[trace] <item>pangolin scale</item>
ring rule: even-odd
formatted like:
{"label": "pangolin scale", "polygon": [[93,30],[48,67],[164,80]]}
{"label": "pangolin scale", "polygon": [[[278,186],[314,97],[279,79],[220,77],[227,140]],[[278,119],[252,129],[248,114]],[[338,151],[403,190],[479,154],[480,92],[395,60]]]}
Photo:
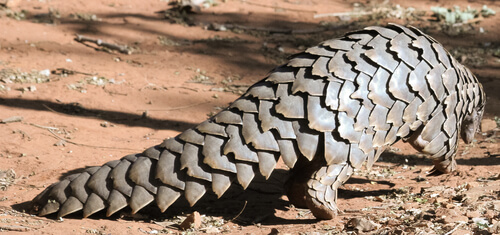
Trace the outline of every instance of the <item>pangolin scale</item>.
{"label": "pangolin scale", "polygon": [[330,219],[337,214],[337,190],[352,174],[354,169],[366,164],[369,168],[387,147],[401,139],[411,144],[416,149],[430,156],[437,172],[447,172],[456,168],[455,157],[459,135],[469,144],[478,129],[485,105],[485,96],[482,86],[471,72],[457,61],[434,39],[415,28],[391,24],[385,27],[372,26],[320,44],[292,57],[289,62],[276,68],[265,78],[252,86],[227,108],[199,125],[144,151],[107,163],[100,167],[88,168],[82,173],[72,175],[48,187],[33,200],[34,209],[42,216],[58,212],[59,218],[81,210],[85,218],[104,209],[109,216],[128,206],[134,213],[153,202],[163,211],[183,195],[192,206],[210,189],[220,197],[235,180],[245,189],[257,173],[269,178],[280,156],[292,172],[285,186],[290,202],[299,207],[308,207],[318,219]]}

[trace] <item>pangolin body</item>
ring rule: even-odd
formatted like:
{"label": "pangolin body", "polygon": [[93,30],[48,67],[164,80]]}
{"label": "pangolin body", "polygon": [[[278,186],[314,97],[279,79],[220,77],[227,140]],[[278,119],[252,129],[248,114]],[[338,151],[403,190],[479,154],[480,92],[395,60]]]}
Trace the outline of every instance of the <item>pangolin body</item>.
{"label": "pangolin body", "polygon": [[361,167],[364,162],[369,168],[387,147],[401,139],[410,143],[418,150],[429,155],[439,172],[452,171],[455,166],[454,157],[457,149],[458,135],[470,143],[482,117],[486,97],[481,85],[470,71],[459,63],[435,40],[417,29],[392,24],[385,27],[375,26],[347,34],[341,38],[326,41],[292,57],[289,62],[276,68],[264,79],[250,87],[247,92],[224,110],[201,124],[140,153],[109,162],[100,167],[89,168],[50,186],[33,200],[34,207],[41,216],[57,212],[60,217],[79,211],[86,217],[101,210],[107,210],[108,216],[129,205],[133,213],[153,202],[163,211],[183,195],[192,206],[209,190],[213,190],[219,197],[236,181],[246,188],[257,173],[269,178],[280,156],[291,170],[291,176],[285,186],[289,200],[297,206],[310,208],[316,218],[331,219],[337,212],[337,188],[351,176],[353,169]]}

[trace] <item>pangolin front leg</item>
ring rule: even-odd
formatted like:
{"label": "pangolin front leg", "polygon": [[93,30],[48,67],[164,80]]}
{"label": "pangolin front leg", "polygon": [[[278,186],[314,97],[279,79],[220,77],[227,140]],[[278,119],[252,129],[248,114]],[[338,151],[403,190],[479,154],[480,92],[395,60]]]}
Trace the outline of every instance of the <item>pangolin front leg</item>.
{"label": "pangolin front leg", "polygon": [[88,168],[82,173],[70,176],[46,189],[32,201],[40,216],[56,213],[60,216],[82,211],[84,218],[102,210],[109,216],[126,207],[130,207],[133,213],[154,202],[163,212],[179,198],[184,197],[193,206],[209,189],[220,197],[235,181],[246,189],[257,173],[268,178],[275,168],[280,157],[291,170],[291,177],[286,186],[286,192],[291,202],[297,206],[310,208],[315,216],[322,219],[332,218],[337,212],[337,190],[351,175],[354,169],[364,166],[370,167],[387,147],[399,140],[407,141],[418,150],[429,155],[435,165],[435,172],[450,172],[456,167],[455,156],[459,137],[469,144],[478,129],[486,101],[482,86],[471,72],[452,57],[437,41],[417,29],[393,24],[384,27],[374,26],[346,34],[343,38],[329,40],[292,57],[289,62],[273,70],[267,77],[250,87],[247,92],[228,107],[208,120],[139,154],[134,154],[98,167]]}

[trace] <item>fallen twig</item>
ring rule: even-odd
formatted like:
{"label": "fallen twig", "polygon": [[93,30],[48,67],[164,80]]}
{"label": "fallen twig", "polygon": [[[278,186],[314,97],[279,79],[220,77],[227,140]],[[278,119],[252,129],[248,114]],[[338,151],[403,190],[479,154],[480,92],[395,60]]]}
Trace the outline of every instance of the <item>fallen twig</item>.
{"label": "fallen twig", "polygon": [[16,122],[20,122],[24,119],[23,118],[22,116],[14,116],[0,120],[0,123],[4,123],[4,124]]}
{"label": "fallen twig", "polygon": [[315,13],[314,18],[333,17],[352,16],[359,15],[359,16],[364,15],[370,15],[376,13],[374,12],[371,11],[367,12],[348,12],[330,13],[316,14]]}
{"label": "fallen twig", "polygon": [[68,140],[56,134],[53,130],[49,129],[47,129],[52,135],[58,139],[65,141],[67,143],[73,144],[79,146],[95,148],[111,149],[120,150],[121,150],[140,151],[142,151],[138,149],[124,148],[117,147],[99,146],[91,145],[78,143],[73,141]]}
{"label": "fallen twig", "polygon": [[189,90],[193,91],[198,92],[198,89],[188,87],[180,86],[172,86],[167,88],[177,88]]}
{"label": "fallen twig", "polygon": [[479,22],[483,20],[485,18],[481,17],[477,17],[479,18],[472,19],[465,22],[463,22],[452,24],[452,27],[460,27],[467,24],[471,24]]}
{"label": "fallen twig", "polygon": [[73,116],[65,113],[59,112],[55,110],[44,104],[41,105],[50,111],[58,114],[69,116]]}
{"label": "fallen twig", "polygon": [[127,47],[102,41],[101,39],[96,39],[88,37],[82,35],[76,34],[76,36],[75,40],[78,42],[82,43],[86,42],[90,42],[102,47],[107,48],[112,50],[116,50],[124,54],[131,54],[132,52]]}
{"label": "fallen twig", "polygon": [[225,24],[227,25],[223,25],[228,29],[234,29],[247,30],[262,31],[270,33],[292,34],[307,34],[323,32],[329,30],[329,28],[325,27],[321,27],[309,29],[291,29],[275,28],[255,27],[251,26],[247,26],[231,24]]}
{"label": "fallen twig", "polygon": [[235,221],[243,212],[246,207],[247,203],[247,202],[246,200],[242,209],[240,211],[235,217],[228,221]]}
{"label": "fallen twig", "polygon": [[453,234],[456,230],[465,224],[467,223],[463,221],[461,221],[460,223],[451,230],[444,235],[449,235]]}
{"label": "fallen twig", "polygon": [[139,91],[143,91],[142,90],[147,88],[150,89],[166,90],[167,90],[167,88],[162,86],[159,86],[153,83],[148,83],[148,84],[140,88]]}
{"label": "fallen twig", "polygon": [[[52,135],[58,139],[63,141],[67,143],[73,144],[79,146],[97,148],[110,149],[123,150],[140,151],[142,150],[137,149],[125,148],[113,147],[103,146],[99,146],[84,144],[78,143],[61,137],[54,132],[54,130],[59,130],[58,128],[54,127],[42,126],[37,124],[31,123],[27,123],[30,125],[43,129],[48,130]],[[55,112],[55,111],[51,109],[46,106],[48,109]]]}
{"label": "fallen twig", "polygon": [[32,229],[29,227],[18,225],[3,225],[1,226],[0,227],[0,231],[7,231],[20,232],[24,232],[29,231]]}
{"label": "fallen twig", "polygon": [[59,130],[59,128],[47,126],[43,126],[33,123],[28,123],[28,124],[42,129],[53,130]]}
{"label": "fallen twig", "polygon": [[344,212],[347,213],[358,213],[362,211],[359,209],[344,209]]}
{"label": "fallen twig", "polygon": [[287,8],[278,6],[274,6],[262,4],[260,3],[250,2],[245,0],[241,0],[241,2],[251,5],[259,6],[264,7],[276,9],[282,9],[288,11],[303,12],[307,12],[316,13],[316,11],[314,10],[307,10],[299,9]]}
{"label": "fallen twig", "polygon": [[53,74],[69,74],[67,75],[80,74],[90,76],[96,76],[97,74],[98,73],[90,74],[92,73],[87,73],[74,70],[72,70],[64,68],[58,68],[52,71]]}
{"label": "fallen twig", "polygon": [[139,111],[145,112],[154,111],[171,111],[183,109],[189,108],[204,104],[210,103],[210,101],[205,101],[207,102],[202,102],[190,105],[182,106],[166,109],[156,109],[140,110],[136,110]]}
{"label": "fallen twig", "polygon": [[123,93],[115,92],[109,90],[104,87],[103,86],[103,90],[107,93],[111,95],[117,95],[128,96],[128,95],[127,93]]}

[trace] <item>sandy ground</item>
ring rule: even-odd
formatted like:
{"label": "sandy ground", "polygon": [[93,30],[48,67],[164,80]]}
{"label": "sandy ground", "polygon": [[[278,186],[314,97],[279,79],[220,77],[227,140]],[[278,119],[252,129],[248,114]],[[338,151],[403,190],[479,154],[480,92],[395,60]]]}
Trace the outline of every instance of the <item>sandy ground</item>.
{"label": "sandy ground", "polygon": [[[95,233],[102,234],[181,233],[177,226],[189,212],[199,211],[202,216],[202,226],[183,233],[225,232],[231,234],[295,234],[354,233],[393,234],[479,234],[500,233],[500,138],[495,117],[500,115],[500,37],[499,16],[476,19],[474,23],[450,29],[432,21],[430,6],[451,7],[455,5],[480,9],[485,4],[495,11],[500,12],[500,1],[364,1],[328,0],[242,1],[230,0],[205,8],[195,14],[181,14],[172,10],[167,1],[97,0],[77,1],[45,0],[2,0],[0,4],[7,3],[0,11],[0,119],[20,116],[23,121],[0,124],[0,231],[36,234],[70,234]],[[83,220],[76,215],[63,219],[39,217],[25,213],[30,200],[52,183],[87,166],[96,166],[157,144],[200,122],[227,105],[250,85],[264,77],[270,69],[281,63],[290,55],[322,41],[365,26],[393,22],[418,26],[444,44],[458,59],[471,68],[485,87],[488,98],[482,132],[470,146],[461,143],[458,155],[458,170],[450,174],[433,177],[426,176],[431,167],[430,162],[402,142],[393,146],[370,171],[362,169],[341,189],[339,203],[341,211],[337,218],[327,221],[318,221],[306,210],[294,208],[282,194],[282,184],[286,177],[286,170],[277,170],[268,183],[261,179],[244,192],[236,186],[220,200],[208,198],[192,209],[181,203],[160,216],[154,209],[146,209],[133,216],[126,212],[110,218],[98,214]],[[74,40],[77,34],[118,45],[126,45],[131,54],[104,49],[92,43],[81,43]],[[317,14],[355,11],[376,13],[362,16],[313,18]]]}

